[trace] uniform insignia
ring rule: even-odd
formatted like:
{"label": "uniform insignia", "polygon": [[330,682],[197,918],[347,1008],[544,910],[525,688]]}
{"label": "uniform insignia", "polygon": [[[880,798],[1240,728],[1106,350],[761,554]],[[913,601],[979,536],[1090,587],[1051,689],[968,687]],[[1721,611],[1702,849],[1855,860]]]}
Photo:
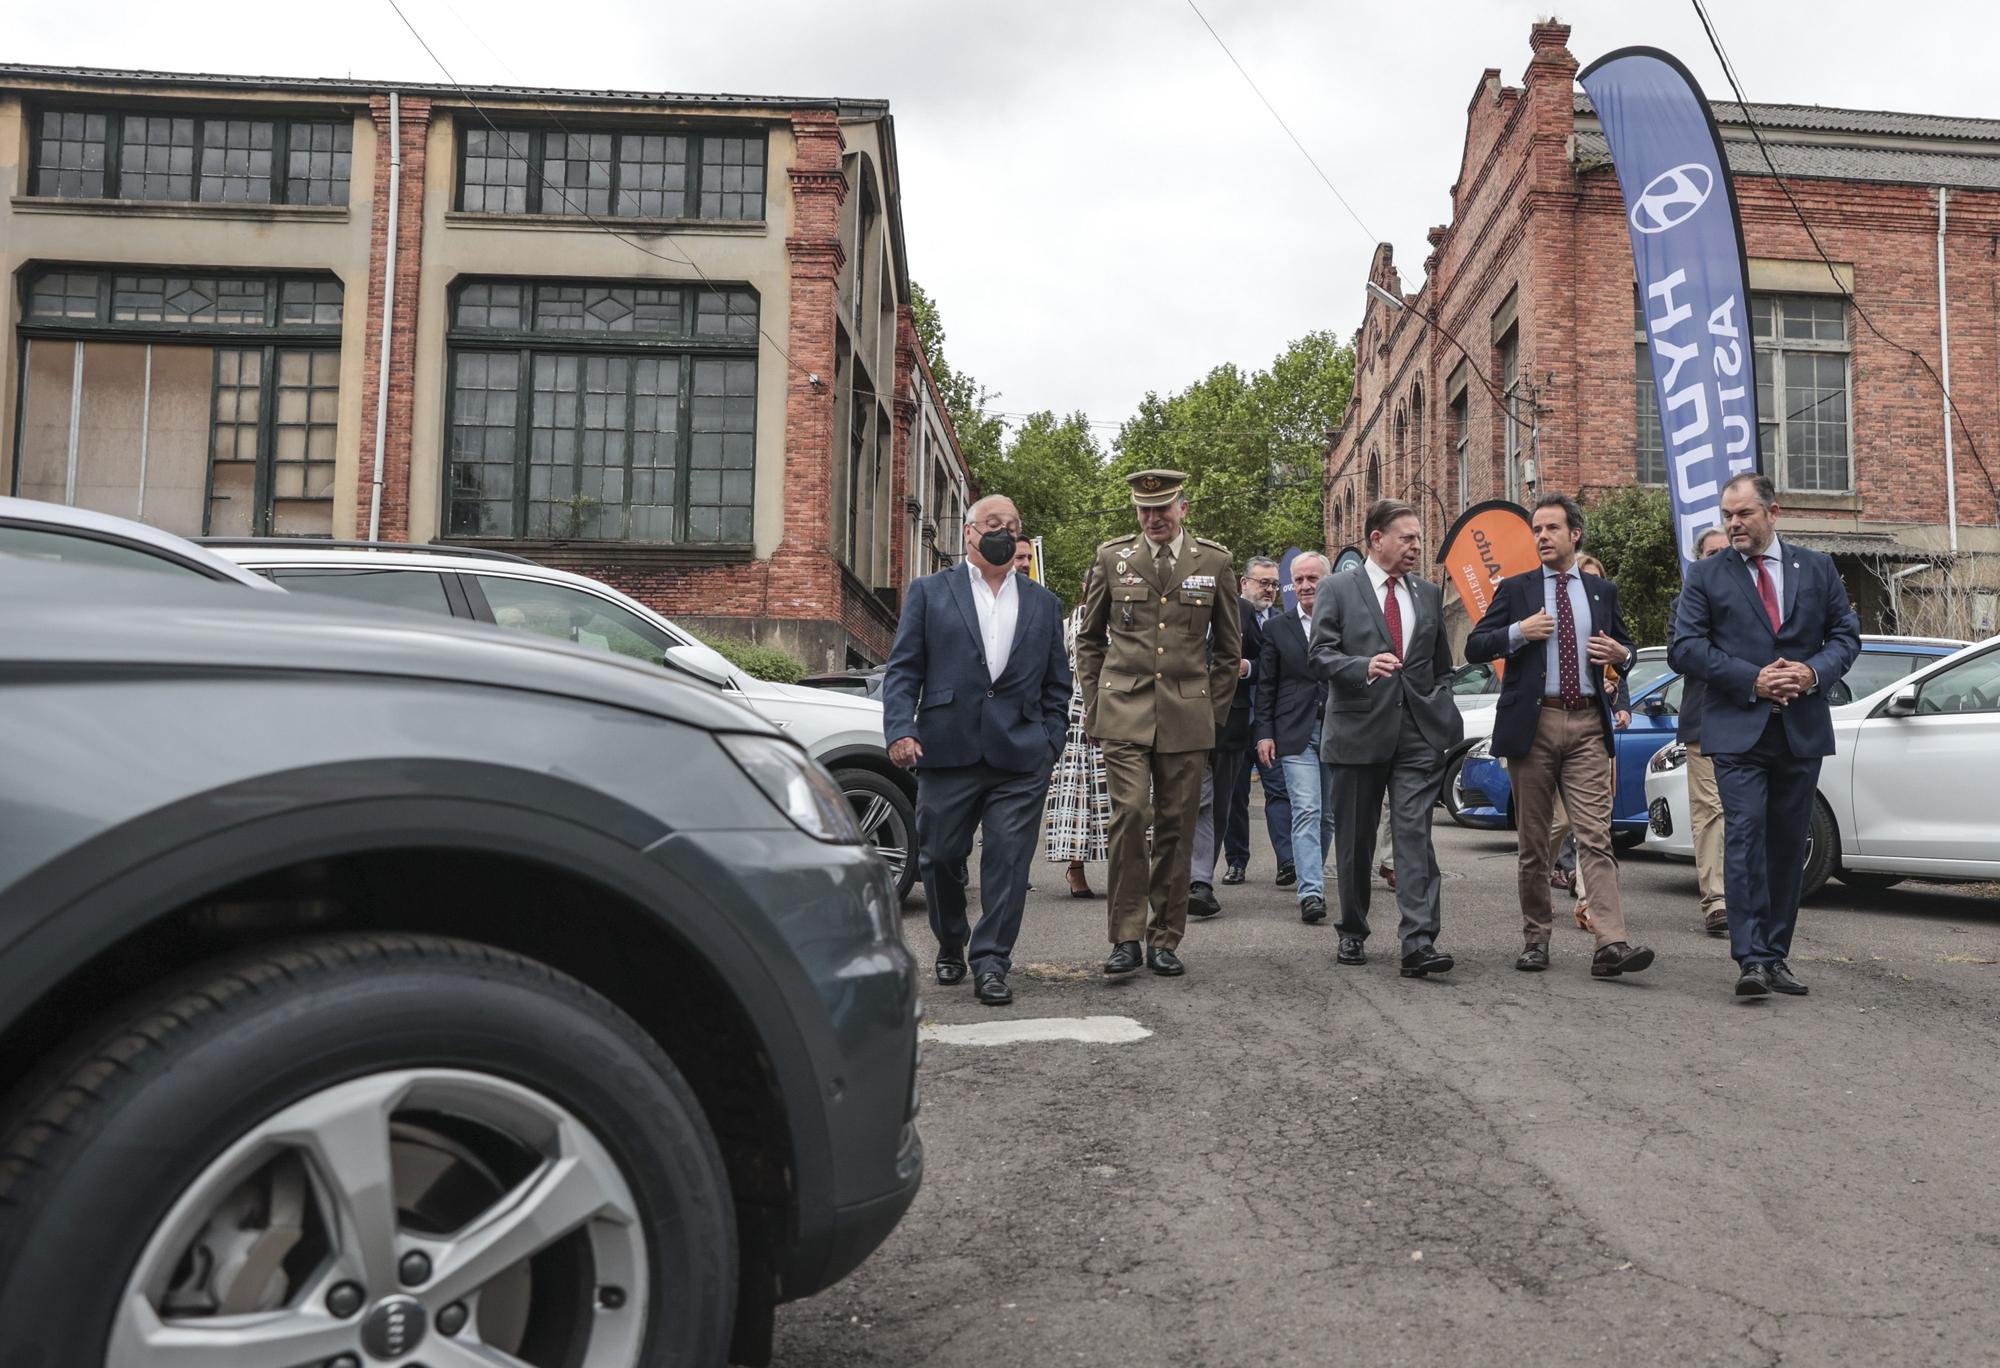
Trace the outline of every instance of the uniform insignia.
{"label": "uniform insignia", "polygon": [[1156,474],[1146,474],[1133,481],[1134,485],[1144,494],[1155,494],[1165,487],[1166,481]]}
{"label": "uniform insignia", "polygon": [[1212,589],[1215,585],[1215,577],[1211,575],[1190,575],[1184,579],[1181,588],[1186,589]]}
{"label": "uniform insignia", "polygon": [[1220,542],[1198,536],[1194,540],[1199,544],[1228,554],[1229,548]]}

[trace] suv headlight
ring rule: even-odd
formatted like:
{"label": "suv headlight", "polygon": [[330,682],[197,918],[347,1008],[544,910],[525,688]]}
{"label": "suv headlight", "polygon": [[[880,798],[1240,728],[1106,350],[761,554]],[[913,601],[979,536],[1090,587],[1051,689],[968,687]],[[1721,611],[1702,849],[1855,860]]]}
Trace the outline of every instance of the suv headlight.
{"label": "suv headlight", "polygon": [[831,843],[862,844],[863,838],[844,795],[830,775],[791,743],[760,735],[733,733],[717,735],[718,740],[748,777],[796,826],[817,839]]}
{"label": "suv headlight", "polygon": [[1491,738],[1485,738],[1475,742],[1466,753],[1466,759],[1480,759],[1491,758]]}
{"label": "suv headlight", "polygon": [[1683,743],[1673,742],[1663,747],[1652,756],[1648,764],[1648,770],[1652,773],[1666,773],[1682,767],[1687,763],[1687,748]]}

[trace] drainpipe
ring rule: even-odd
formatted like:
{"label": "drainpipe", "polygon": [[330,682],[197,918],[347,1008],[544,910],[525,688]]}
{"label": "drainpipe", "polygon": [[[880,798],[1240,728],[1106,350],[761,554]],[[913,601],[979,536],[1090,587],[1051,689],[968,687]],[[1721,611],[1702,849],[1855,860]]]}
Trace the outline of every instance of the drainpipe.
{"label": "drainpipe", "polygon": [[1946,283],[1946,236],[1948,191],[1941,185],[1937,191],[1939,208],[1937,238],[1938,292],[1942,370],[1945,468],[1948,500],[1949,543],[1951,552],[1957,554],[1959,545],[1950,387],[1951,382]]}
{"label": "drainpipe", "polygon": [[400,92],[391,91],[389,97],[391,151],[383,299],[374,446],[373,472],[368,527],[368,541],[378,540],[385,465],[392,331],[398,249],[399,196],[402,157],[400,139]]}

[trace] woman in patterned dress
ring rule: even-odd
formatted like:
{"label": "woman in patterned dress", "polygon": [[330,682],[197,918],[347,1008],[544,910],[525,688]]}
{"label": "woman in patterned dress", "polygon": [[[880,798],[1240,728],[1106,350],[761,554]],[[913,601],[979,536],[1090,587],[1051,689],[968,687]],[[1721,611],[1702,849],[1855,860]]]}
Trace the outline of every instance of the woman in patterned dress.
{"label": "woman in patterned dress", "polygon": [[1064,638],[1073,677],[1067,741],[1055,765],[1045,809],[1044,830],[1049,861],[1066,862],[1070,896],[1089,899],[1096,896],[1086,879],[1085,862],[1107,859],[1110,804],[1102,749],[1087,738],[1084,729],[1084,704],[1080,682],[1075,680],[1077,636],[1083,612],[1081,602],[1065,621]]}

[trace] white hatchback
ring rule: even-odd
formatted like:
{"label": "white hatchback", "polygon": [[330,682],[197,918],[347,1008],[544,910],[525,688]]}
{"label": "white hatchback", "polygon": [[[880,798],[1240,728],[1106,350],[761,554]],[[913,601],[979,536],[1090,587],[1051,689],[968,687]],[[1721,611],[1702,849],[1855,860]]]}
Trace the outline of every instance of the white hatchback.
{"label": "white hatchback", "polygon": [[[1952,880],[2000,879],[2000,636],[1960,650],[1849,703],[1831,709],[1837,752],[1823,762],[1811,827],[1802,897],[1812,896],[1831,876],[1859,888],[1886,888],[1906,877]],[[1674,744],[1660,749],[1648,766],[1646,790],[1651,820],[1645,848],[1681,858],[1692,856],[1684,751]]]}
{"label": "white hatchback", "polygon": [[205,539],[206,548],[292,592],[324,593],[355,601],[492,623],[663,665],[720,688],[793,738],[839,780],[864,834],[897,875],[899,896],[907,894],[916,877],[913,781],[889,762],[885,748],[882,704],[874,699],[756,679],[667,619],[602,582],[497,551],[420,544],[315,542],[290,539]]}

